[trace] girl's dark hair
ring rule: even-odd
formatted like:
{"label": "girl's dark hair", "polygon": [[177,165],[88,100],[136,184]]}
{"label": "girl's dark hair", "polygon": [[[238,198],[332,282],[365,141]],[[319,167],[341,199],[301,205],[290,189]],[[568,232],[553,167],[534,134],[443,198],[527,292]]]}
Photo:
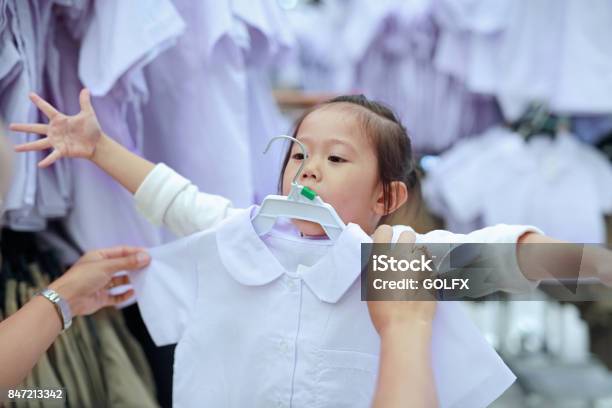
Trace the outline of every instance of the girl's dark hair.
{"label": "girl's dark hair", "polygon": [[[369,138],[375,149],[378,160],[378,173],[383,186],[383,192],[385,207],[385,213],[388,214],[390,206],[391,185],[392,181],[401,181],[405,183],[412,197],[420,200],[420,173],[413,158],[411,142],[406,129],[390,108],[381,103],[367,99],[364,95],[349,95],[337,97],[316,106],[308,110],[296,121],[292,136],[296,138],[301,125],[305,118],[314,111],[328,106],[341,103],[355,106],[354,112],[365,135]],[[282,189],[284,170],[290,158],[292,146],[291,142],[284,158],[278,188],[282,194]]]}

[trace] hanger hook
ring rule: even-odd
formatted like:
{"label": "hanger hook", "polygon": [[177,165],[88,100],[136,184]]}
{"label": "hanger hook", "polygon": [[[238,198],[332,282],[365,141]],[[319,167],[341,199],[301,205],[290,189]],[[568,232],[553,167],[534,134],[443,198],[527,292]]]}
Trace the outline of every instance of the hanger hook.
{"label": "hanger hook", "polygon": [[304,158],[299,168],[292,181],[292,183],[296,183],[296,181],[301,173],[305,164],[305,162],[308,157],[307,150],[303,143],[295,138],[290,136],[285,135],[282,135],[271,138],[271,139],[262,154],[266,154],[270,147],[273,142],[281,138],[288,139],[298,144],[300,147],[304,156]]}

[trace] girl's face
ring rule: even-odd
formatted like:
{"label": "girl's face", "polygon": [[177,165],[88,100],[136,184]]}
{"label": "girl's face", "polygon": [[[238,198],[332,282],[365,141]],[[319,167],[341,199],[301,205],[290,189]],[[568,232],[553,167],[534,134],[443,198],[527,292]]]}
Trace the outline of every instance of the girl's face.
{"label": "girl's face", "polygon": [[[297,182],[314,190],[326,202],[333,206],[343,221],[358,224],[366,233],[371,234],[380,220],[384,206],[382,200],[382,187],[378,175],[378,162],[374,148],[360,128],[356,113],[345,106],[329,105],[311,112],[302,122],[296,137],[306,146],[309,156]],[[287,196],[291,187],[291,182],[304,158],[299,145],[294,142],[283,176],[283,194]],[[322,227],[315,223],[299,220],[291,220],[304,235],[310,236],[325,235]]]}

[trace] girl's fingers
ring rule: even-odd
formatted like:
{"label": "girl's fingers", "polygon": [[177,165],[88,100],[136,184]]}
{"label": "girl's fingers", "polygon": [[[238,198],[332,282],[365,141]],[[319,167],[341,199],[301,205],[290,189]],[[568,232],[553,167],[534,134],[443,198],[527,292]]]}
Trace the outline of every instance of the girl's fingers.
{"label": "girl's fingers", "polygon": [[50,154],[41,161],[38,164],[39,167],[44,168],[49,166],[55,162],[62,157],[61,153],[57,150],[53,150]]}
{"label": "girl's fingers", "polygon": [[46,135],[48,132],[48,124],[35,124],[13,123],[15,124],[10,124],[9,129],[13,131],[28,133],[32,133],[42,135]]}
{"label": "girl's fingers", "polygon": [[44,138],[36,141],[22,144],[15,146],[15,152],[19,152],[38,151],[51,148],[52,146],[48,138]]}
{"label": "girl's fingers", "polygon": [[59,113],[54,107],[34,92],[30,93],[30,98],[35,105],[50,119],[51,119]]}
{"label": "girl's fingers", "polygon": [[79,98],[80,106],[82,111],[93,111],[93,108],[91,104],[90,94],[88,89],[87,88],[83,88],[80,93]]}

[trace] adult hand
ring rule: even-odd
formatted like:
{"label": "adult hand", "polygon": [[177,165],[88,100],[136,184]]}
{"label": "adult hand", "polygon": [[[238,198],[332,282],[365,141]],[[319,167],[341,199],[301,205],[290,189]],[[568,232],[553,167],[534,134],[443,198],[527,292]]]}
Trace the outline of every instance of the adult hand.
{"label": "adult hand", "polygon": [[67,301],[74,316],[91,314],[104,307],[116,305],[129,299],[135,293],[131,289],[124,293],[117,295],[111,295],[108,290],[116,286],[128,284],[129,280],[128,276],[114,276],[117,272],[143,268],[149,264],[151,258],[142,248],[130,247],[116,247],[114,248],[91,251],[85,254],[77,263],[58,279],[50,284],[49,288],[54,290]]}
{"label": "adult hand", "polygon": [[[388,301],[368,301],[368,307],[371,319],[374,326],[377,331],[381,336],[387,332],[397,329],[409,328],[415,324],[431,324],[435,314],[436,304],[434,300],[430,301],[420,300],[390,300]],[[389,250],[389,254],[398,259],[420,258],[422,254],[428,256],[423,250],[416,248],[414,244],[416,237],[414,233],[409,231],[404,231],[400,236],[397,243],[403,245]],[[391,227],[387,225],[380,225],[374,233],[373,238],[375,244],[382,244],[391,243],[393,231]],[[410,296],[414,298],[414,294]]]}
{"label": "adult hand", "polygon": [[90,100],[90,94],[87,89],[83,89],[80,94],[80,103],[81,111],[75,115],[66,115],[58,111],[49,103],[35,93],[30,93],[30,100],[49,118],[49,124],[36,124],[32,123],[24,124],[11,124],[10,129],[14,131],[33,133],[46,136],[45,138],[32,142],[15,146],[17,152],[38,151],[53,148],[52,152],[39,163],[39,167],[47,167],[63,157],[75,157],[92,159],[97,146],[103,135],[101,128]]}
{"label": "adult hand", "polygon": [[[372,408],[391,408],[408,407],[431,408],[438,407],[437,394],[431,361],[431,347],[432,323],[435,312],[436,301],[426,300],[403,300],[401,295],[398,300],[378,301],[368,301],[368,307],[371,319],[380,336],[380,357],[378,378],[375,394],[371,403]],[[389,247],[387,254],[397,259],[410,260],[429,256],[426,250],[416,248],[414,244],[416,237],[413,232],[403,232],[397,241],[402,246]],[[379,252],[381,245],[391,243],[392,235],[392,228],[382,224],[375,232],[373,238]],[[426,291],[416,289],[420,293],[412,293],[407,299],[428,299],[431,295]],[[417,276],[417,281],[421,284],[423,276]]]}

